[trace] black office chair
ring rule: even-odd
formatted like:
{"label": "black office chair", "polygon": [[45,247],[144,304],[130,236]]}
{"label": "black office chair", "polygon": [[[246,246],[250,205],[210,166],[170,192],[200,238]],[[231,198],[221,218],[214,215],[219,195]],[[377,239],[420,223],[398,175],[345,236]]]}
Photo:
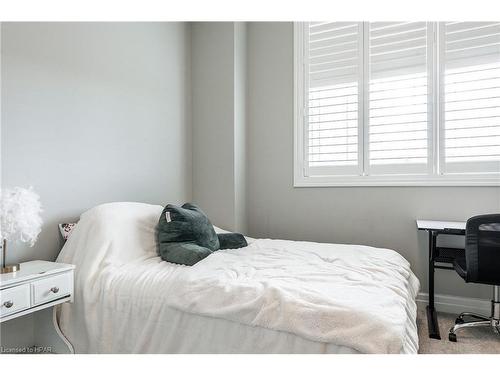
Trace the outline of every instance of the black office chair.
{"label": "black office chair", "polygon": [[493,285],[493,297],[491,301],[491,316],[488,317],[478,314],[466,312],[459,315],[449,333],[449,340],[457,342],[456,332],[461,329],[469,327],[484,326],[491,326],[496,333],[500,334],[500,218],[500,214],[490,214],[477,216],[470,218],[466,224],[465,251],[465,256],[456,258],[454,262],[454,267],[457,273],[467,282]]}

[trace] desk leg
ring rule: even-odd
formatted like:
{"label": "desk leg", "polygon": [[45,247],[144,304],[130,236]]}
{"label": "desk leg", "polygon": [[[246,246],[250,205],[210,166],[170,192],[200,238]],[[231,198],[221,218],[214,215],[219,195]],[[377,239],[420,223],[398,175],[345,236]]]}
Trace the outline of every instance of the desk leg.
{"label": "desk leg", "polygon": [[437,311],[435,310],[434,297],[434,260],[436,245],[436,238],[438,234],[431,230],[429,232],[429,304],[426,309],[427,317],[429,338],[441,340],[440,334],[437,316]]}

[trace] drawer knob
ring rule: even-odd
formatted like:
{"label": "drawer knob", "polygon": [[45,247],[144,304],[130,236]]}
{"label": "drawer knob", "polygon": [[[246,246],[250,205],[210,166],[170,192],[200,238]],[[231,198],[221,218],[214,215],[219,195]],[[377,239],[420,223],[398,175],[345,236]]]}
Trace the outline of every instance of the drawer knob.
{"label": "drawer knob", "polygon": [[53,287],[49,290],[54,293],[58,293],[59,292],[59,288],[57,287]]}
{"label": "drawer knob", "polygon": [[3,305],[7,308],[10,308],[15,304],[11,301],[6,301]]}

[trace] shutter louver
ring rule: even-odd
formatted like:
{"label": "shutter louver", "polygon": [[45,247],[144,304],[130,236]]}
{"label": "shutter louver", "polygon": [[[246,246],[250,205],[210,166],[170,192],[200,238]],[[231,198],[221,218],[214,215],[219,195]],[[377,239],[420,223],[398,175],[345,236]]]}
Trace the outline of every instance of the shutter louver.
{"label": "shutter louver", "polygon": [[444,87],[441,99],[444,105],[441,113],[444,136],[441,141],[442,157],[444,164],[444,173],[500,172],[500,23],[472,22],[450,22],[440,24],[442,64],[442,72],[441,83]]}
{"label": "shutter louver", "polygon": [[360,132],[358,131],[360,83],[361,56],[362,24],[354,22],[306,23],[305,35],[307,39],[306,48],[306,74],[308,85],[305,114],[307,122],[306,135],[308,141],[306,150],[308,160],[307,167],[317,175],[328,169],[335,169],[337,173],[353,174],[358,172],[359,163],[358,140]]}
{"label": "shutter louver", "polygon": [[426,173],[428,161],[429,125],[430,121],[428,108],[429,102],[428,26],[426,22],[393,23],[389,22],[369,23],[369,73],[370,77],[368,86],[369,122],[369,161],[371,174]]}

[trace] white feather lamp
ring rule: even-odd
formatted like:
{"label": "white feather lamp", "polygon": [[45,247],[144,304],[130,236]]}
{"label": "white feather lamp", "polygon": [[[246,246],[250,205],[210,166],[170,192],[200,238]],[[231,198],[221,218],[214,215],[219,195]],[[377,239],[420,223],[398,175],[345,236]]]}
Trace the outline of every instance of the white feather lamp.
{"label": "white feather lamp", "polygon": [[0,192],[0,237],[2,240],[2,261],[0,273],[6,273],[18,271],[20,268],[20,264],[6,265],[6,259],[7,241],[19,241],[29,243],[30,247],[34,245],[41,230],[42,220],[40,216],[41,211],[41,206],[39,196],[32,188],[27,188],[16,187],[4,189]]}

